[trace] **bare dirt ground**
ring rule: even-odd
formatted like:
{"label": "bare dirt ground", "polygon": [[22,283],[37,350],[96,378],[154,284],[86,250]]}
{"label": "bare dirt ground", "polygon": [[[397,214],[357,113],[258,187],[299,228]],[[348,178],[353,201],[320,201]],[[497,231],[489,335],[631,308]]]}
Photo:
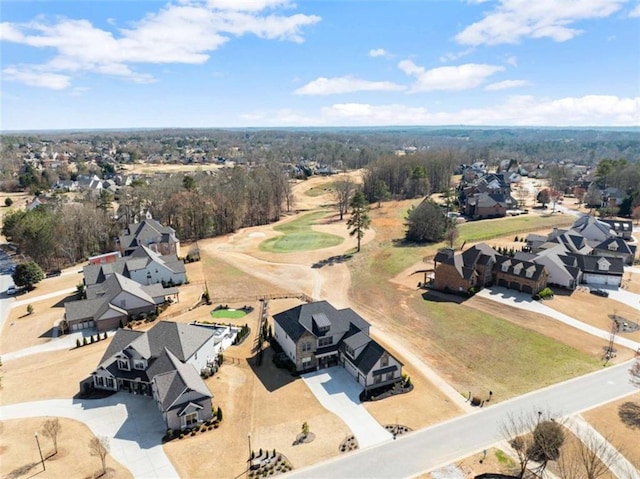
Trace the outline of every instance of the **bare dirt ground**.
{"label": "bare dirt ground", "polygon": [[[590,325],[594,326],[605,331],[610,331],[613,323],[611,315],[623,316],[628,323],[633,323],[640,322],[640,311],[625,304],[608,298],[604,298],[582,291],[574,291],[570,296],[566,294],[556,294],[553,299],[549,301],[545,301],[545,305]],[[633,333],[626,333],[618,332],[619,335],[636,341],[640,341],[640,330]]]}
{"label": "bare dirt ground", "polygon": [[[61,428],[58,438],[58,451],[56,455],[51,440],[42,434],[42,426],[47,418],[28,418],[17,420],[0,421],[0,476],[6,479],[25,479],[41,475],[45,478],[59,479],[99,477],[102,472],[100,458],[91,456],[88,444],[94,436],[84,424],[70,419],[59,418]],[[108,455],[106,461],[107,474],[100,477],[112,479],[128,479],[133,477],[127,469]],[[46,471],[42,471],[41,460],[34,434],[38,431],[38,438],[45,461]]]}
{"label": "bare dirt ground", "polygon": [[640,435],[640,392],[583,413],[582,416],[601,434],[606,437],[610,437],[612,442],[620,451],[634,466],[640,470],[640,449],[638,446]]}
{"label": "bare dirt ground", "polygon": [[2,369],[2,387],[0,391],[0,404],[3,405],[40,400],[51,399],[70,398],[79,392],[79,382],[89,376],[95,368],[111,339],[67,351],[59,351],[37,354],[10,361],[3,362]]}

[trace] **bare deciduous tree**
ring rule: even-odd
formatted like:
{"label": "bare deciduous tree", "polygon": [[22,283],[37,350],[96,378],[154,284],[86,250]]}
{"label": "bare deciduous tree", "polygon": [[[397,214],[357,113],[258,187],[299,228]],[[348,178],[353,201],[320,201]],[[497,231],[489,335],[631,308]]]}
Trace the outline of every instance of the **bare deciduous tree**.
{"label": "bare deciduous tree", "polygon": [[109,452],[109,438],[102,436],[92,438],[89,443],[90,455],[96,457],[97,457],[101,460],[102,470],[103,473],[106,473],[106,458]]}
{"label": "bare deciduous tree", "polygon": [[640,358],[637,358],[630,370],[629,369],[630,375],[630,379],[633,384],[638,387],[640,387]]}
{"label": "bare deciduous tree", "polygon": [[561,479],[597,479],[607,474],[612,466],[618,463],[621,454],[618,449],[611,445],[612,443],[610,436],[602,437],[590,429],[579,437],[570,447],[564,448],[558,462],[559,471]]}
{"label": "bare deciduous tree", "polygon": [[340,220],[342,220],[344,216],[348,211],[351,201],[356,189],[356,185],[350,177],[345,175],[336,180],[333,187],[332,199],[334,202],[339,214]]}
{"label": "bare deciduous tree", "polygon": [[500,426],[501,433],[515,451],[519,465],[519,472],[518,477],[523,478],[531,462],[535,461],[537,464],[535,470],[537,475],[542,475],[549,461],[558,460],[560,448],[564,442],[564,436],[561,424],[551,419],[551,415],[542,411],[529,413],[511,414]]}
{"label": "bare deciduous tree", "polygon": [[61,430],[61,426],[58,418],[53,418],[55,419],[50,419],[45,422],[42,427],[42,431],[43,435],[47,437],[52,441],[54,448],[55,453],[57,454],[58,450],[57,444],[58,436]]}

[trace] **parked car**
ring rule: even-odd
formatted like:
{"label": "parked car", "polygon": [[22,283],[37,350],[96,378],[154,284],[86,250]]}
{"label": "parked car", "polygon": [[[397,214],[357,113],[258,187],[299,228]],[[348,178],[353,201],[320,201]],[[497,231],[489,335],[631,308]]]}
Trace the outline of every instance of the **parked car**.
{"label": "parked car", "polygon": [[591,288],[590,293],[596,295],[603,297],[607,297],[609,296],[609,292],[605,290],[599,289],[592,289]]}
{"label": "parked car", "polygon": [[17,292],[18,291],[16,287],[12,285],[7,288],[6,293],[8,295],[15,295]]}
{"label": "parked car", "polygon": [[47,278],[59,276],[61,275],[61,270],[57,269],[58,270],[53,270],[46,273],[46,276]]}

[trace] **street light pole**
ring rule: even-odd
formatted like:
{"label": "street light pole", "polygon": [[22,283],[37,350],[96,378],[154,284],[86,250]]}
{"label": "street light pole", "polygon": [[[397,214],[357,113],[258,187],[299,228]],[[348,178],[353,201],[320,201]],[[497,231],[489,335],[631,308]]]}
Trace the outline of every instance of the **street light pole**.
{"label": "street light pole", "polygon": [[39,443],[38,436],[37,432],[35,433],[35,437],[37,444],[38,448],[41,459],[42,467],[43,465],[43,470],[46,470],[46,468],[40,445]]}
{"label": "street light pole", "polygon": [[251,435],[252,434],[248,433],[248,437],[249,453],[249,459],[247,460],[251,461],[252,450],[251,443]]}

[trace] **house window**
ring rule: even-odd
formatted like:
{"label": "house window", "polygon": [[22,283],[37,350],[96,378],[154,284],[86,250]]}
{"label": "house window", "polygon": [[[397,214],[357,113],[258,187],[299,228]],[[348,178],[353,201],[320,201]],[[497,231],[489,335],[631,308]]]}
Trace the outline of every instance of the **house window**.
{"label": "house window", "polygon": [[393,380],[394,377],[393,372],[390,372],[386,374],[386,381],[390,381]]}
{"label": "house window", "polygon": [[134,360],[134,368],[138,370],[144,370],[145,368],[145,361],[143,360]]}
{"label": "house window", "polygon": [[130,370],[130,367],[128,359],[124,358],[126,359],[118,359],[118,368],[121,370]]}
{"label": "house window", "polygon": [[333,337],[331,336],[327,337],[321,338],[318,340],[318,347],[322,347],[331,345],[332,343],[333,345]]}
{"label": "house window", "polygon": [[354,352],[353,348],[350,347],[345,345],[345,350],[346,354],[352,358],[354,358]]}
{"label": "house window", "polygon": [[312,343],[306,342],[304,343],[302,343],[302,347],[301,348],[302,352],[307,352],[312,350]]}
{"label": "house window", "polygon": [[187,427],[197,423],[198,421],[198,412],[196,411],[197,412],[190,413],[185,416],[185,424]]}
{"label": "house window", "polygon": [[94,379],[96,386],[103,387],[104,387],[104,378],[100,376],[95,376]]}
{"label": "house window", "polygon": [[113,389],[114,387],[114,382],[113,378],[109,377],[105,380],[106,387]]}
{"label": "house window", "polygon": [[311,363],[311,358],[309,357],[307,357],[302,359],[302,368],[305,369],[309,368]]}
{"label": "house window", "polygon": [[382,376],[380,375],[374,375],[374,383],[377,384],[382,382]]}
{"label": "house window", "polygon": [[385,367],[388,366],[389,362],[389,357],[387,354],[383,354],[380,361],[380,365],[381,367]]}

